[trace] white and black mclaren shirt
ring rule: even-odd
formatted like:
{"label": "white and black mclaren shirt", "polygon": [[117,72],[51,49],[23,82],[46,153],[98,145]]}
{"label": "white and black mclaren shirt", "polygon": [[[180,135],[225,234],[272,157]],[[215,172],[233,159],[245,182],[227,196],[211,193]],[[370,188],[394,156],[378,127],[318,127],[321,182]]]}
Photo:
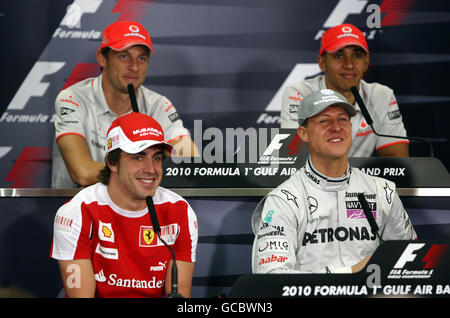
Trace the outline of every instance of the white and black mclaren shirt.
{"label": "white and black mclaren shirt", "polygon": [[364,174],[358,169],[349,167],[346,174],[342,178],[334,179],[323,176],[314,168],[310,157],[303,168],[271,192],[259,203],[252,216],[252,226],[255,237],[252,253],[252,273],[294,273],[298,272],[327,273],[351,273],[351,267],[367,256],[372,255],[379,244],[379,239],[372,232],[357,197],[357,193],[364,193],[379,228],[379,233],[383,240],[408,240],[418,238],[397,193],[393,182]]}
{"label": "white and black mclaren shirt", "polygon": [[[107,147],[106,142],[107,132],[113,121],[118,117],[110,108],[105,98],[102,86],[102,75],[94,78],[87,78],[61,91],[58,95],[55,102],[55,138],[53,146],[52,169],[52,188],[73,188],[78,186],[72,181],[56,142],[60,137],[70,134],[78,135],[85,139],[91,156],[94,161],[104,162]],[[189,131],[184,127],[176,109],[169,99],[141,85],[136,94],[137,103],[140,112],[153,117],[162,127],[167,142],[182,136],[189,136]]]}
{"label": "white and black mclaren shirt", "polygon": [[[373,120],[373,125],[377,133],[387,135],[402,136],[406,136],[406,130],[403,123],[402,116],[396,98],[392,89],[384,85],[377,83],[368,83],[361,79],[359,87],[359,92]],[[369,157],[373,155],[373,152],[388,146],[400,143],[410,143],[405,139],[400,139],[388,137],[382,137],[375,135],[374,130],[366,122],[358,104],[355,102],[354,106],[357,112],[355,116],[351,118],[352,128],[352,143],[349,153],[349,157]],[[327,88],[324,74],[299,82],[287,86],[283,93],[281,111],[281,128],[298,128],[298,109],[303,98],[315,91]]]}

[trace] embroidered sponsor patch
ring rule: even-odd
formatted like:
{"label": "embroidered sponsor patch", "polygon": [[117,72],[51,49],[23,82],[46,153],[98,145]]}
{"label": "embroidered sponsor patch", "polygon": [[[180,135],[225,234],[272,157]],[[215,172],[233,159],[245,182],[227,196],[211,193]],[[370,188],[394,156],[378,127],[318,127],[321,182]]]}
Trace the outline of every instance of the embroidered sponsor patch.
{"label": "embroidered sponsor patch", "polygon": [[168,116],[171,122],[174,122],[179,119],[179,114],[176,112],[173,113]]}

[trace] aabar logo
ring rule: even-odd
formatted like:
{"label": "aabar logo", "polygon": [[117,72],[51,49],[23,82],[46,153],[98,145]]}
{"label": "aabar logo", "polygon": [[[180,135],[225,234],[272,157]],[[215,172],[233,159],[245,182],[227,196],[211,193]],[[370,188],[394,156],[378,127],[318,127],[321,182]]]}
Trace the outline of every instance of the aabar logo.
{"label": "aabar logo", "polygon": [[288,257],[283,256],[279,256],[272,254],[273,255],[263,258],[262,257],[258,263],[259,266],[272,263],[285,263],[288,259]]}

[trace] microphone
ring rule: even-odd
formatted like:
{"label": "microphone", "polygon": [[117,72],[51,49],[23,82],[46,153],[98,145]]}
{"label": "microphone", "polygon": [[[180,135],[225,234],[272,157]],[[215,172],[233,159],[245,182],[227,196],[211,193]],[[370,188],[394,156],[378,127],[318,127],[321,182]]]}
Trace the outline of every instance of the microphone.
{"label": "microphone", "polygon": [[147,196],[146,199],[146,203],[148,208],[151,221],[153,228],[154,231],[159,235],[161,231],[159,223],[155,209],[152,197],[151,196]]}
{"label": "microphone", "polygon": [[422,138],[401,136],[389,135],[380,134],[376,132],[373,126],[373,121],[369,113],[365,104],[362,99],[356,86],[352,86],[354,87],[351,87],[351,91],[354,97],[360,108],[362,113],[365,120],[371,127],[375,135],[382,137],[395,138],[401,139],[414,140],[427,143],[429,149],[430,155],[430,157],[434,157],[434,153],[432,145],[428,140]]}
{"label": "microphone", "polygon": [[173,260],[172,273],[172,291],[167,298],[183,298],[178,292],[178,273],[175,254],[172,248],[161,238],[160,234],[161,230],[160,226],[155,209],[152,197],[147,195],[146,200],[147,205],[151,220],[154,232],[156,233],[158,237],[163,243],[170,251],[172,255]]}
{"label": "microphone", "polygon": [[139,112],[139,111],[136,99],[133,83],[132,85],[131,83],[127,85],[128,92],[130,99],[133,111],[135,112]]}
{"label": "microphone", "polygon": [[363,193],[358,193],[357,197],[360,204],[368,222],[371,228],[372,233],[376,235],[382,244],[384,242],[378,232],[379,228],[374,218],[368,203]]}

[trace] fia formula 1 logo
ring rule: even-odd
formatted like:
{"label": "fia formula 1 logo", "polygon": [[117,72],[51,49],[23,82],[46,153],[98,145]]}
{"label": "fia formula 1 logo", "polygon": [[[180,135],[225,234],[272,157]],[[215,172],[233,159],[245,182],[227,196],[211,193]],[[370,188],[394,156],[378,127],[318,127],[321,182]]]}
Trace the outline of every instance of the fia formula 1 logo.
{"label": "fia formula 1 logo", "polygon": [[[430,278],[436,268],[447,251],[449,246],[445,244],[432,244],[428,250],[425,249],[425,243],[409,243],[389,273],[388,278],[391,279],[423,279]],[[418,255],[424,255],[421,259]]]}

